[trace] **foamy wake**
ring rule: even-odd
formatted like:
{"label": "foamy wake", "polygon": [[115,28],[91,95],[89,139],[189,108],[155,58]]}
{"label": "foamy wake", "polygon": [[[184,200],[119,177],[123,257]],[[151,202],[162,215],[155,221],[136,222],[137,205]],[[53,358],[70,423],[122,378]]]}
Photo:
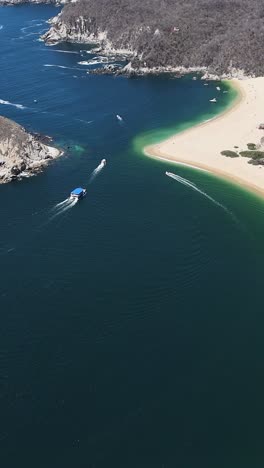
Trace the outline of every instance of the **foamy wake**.
{"label": "foamy wake", "polygon": [[[43,23],[37,23],[32,25],[24,27],[21,28],[21,32],[24,34],[26,34],[29,29],[32,29],[43,25]],[[39,33],[34,33],[37,34]]]}
{"label": "foamy wake", "polygon": [[5,105],[7,105],[15,107],[18,109],[26,109],[26,106],[24,106],[20,104],[11,103],[11,102],[4,100],[0,99],[0,104]]}
{"label": "foamy wake", "polygon": [[210,196],[205,192],[201,190],[193,183],[186,179],[175,174],[170,172],[166,172],[166,174],[167,176],[172,178],[182,184],[196,191],[202,195],[216,205],[220,207],[226,212],[230,214],[231,214],[229,210],[223,205]]}
{"label": "foamy wake", "polygon": [[53,64],[44,64],[45,67],[51,67],[63,69],[76,70],[84,71],[80,68],[74,67],[69,67],[61,65]]}
{"label": "foamy wake", "polygon": [[53,207],[51,211],[54,213],[49,220],[50,222],[58,216],[61,215],[68,210],[75,206],[78,201],[78,198],[68,198],[62,202],[59,203]]}
{"label": "foamy wake", "polygon": [[56,49],[51,49],[53,48],[47,50],[50,50],[48,51],[62,53],[71,54],[75,54],[79,55],[80,53],[77,51],[68,51]]}
{"label": "foamy wake", "polygon": [[0,30],[4,29],[3,28],[3,25],[0,25]]}
{"label": "foamy wake", "polygon": [[99,174],[103,169],[105,166],[105,165],[102,161],[94,170],[92,173],[88,182],[89,184],[93,182],[93,181]]}

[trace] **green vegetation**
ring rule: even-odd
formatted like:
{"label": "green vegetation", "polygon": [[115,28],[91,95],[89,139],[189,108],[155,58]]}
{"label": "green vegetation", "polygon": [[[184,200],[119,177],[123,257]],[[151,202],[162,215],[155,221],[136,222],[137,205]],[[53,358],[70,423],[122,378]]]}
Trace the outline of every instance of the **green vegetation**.
{"label": "green vegetation", "polygon": [[[143,0],[79,0],[75,2],[67,1],[60,15],[51,26],[52,36],[50,32],[44,34],[44,39],[51,42],[55,40],[70,41],[77,37],[82,41],[87,41],[87,37],[94,37],[104,47],[109,41],[114,49],[128,49],[134,53],[128,58],[134,68],[143,67],[175,67],[179,66],[190,67],[207,67],[209,72],[219,74],[230,73],[230,67],[244,70],[246,74],[260,76],[264,75],[263,47],[264,27],[264,11],[263,0]],[[107,40],[99,38],[102,31],[107,34]],[[29,0],[18,0],[22,3]]]}
{"label": "green vegetation", "polygon": [[256,160],[264,158],[264,151],[243,151],[239,153],[242,157],[253,158],[251,159]]}
{"label": "green vegetation", "polygon": [[221,155],[228,157],[233,158],[239,157],[238,153],[237,153],[233,151],[227,150],[225,150],[221,152]]}
{"label": "green vegetation", "polygon": [[256,150],[256,144],[254,143],[249,143],[247,144],[248,150]]}

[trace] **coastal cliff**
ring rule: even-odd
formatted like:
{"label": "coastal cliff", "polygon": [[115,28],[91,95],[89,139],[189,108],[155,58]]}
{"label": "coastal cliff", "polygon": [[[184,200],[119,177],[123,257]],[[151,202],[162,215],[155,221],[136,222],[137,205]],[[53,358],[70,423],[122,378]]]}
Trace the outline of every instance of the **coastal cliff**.
{"label": "coastal cliff", "polygon": [[196,70],[203,71],[220,76],[263,76],[264,72],[263,52],[264,32],[264,6],[262,0],[237,0],[233,2],[226,0],[180,0],[176,1],[168,0],[148,0],[144,2],[137,0],[116,0],[112,2],[105,0],[78,0],[65,6],[61,13],[50,21],[50,30],[42,37],[49,45],[62,41],[98,44],[105,53],[125,53],[129,61],[123,71],[127,73],[157,71]]}
{"label": "coastal cliff", "polygon": [[24,127],[4,117],[0,117],[0,183],[5,183],[33,175],[39,172],[47,165],[50,160],[54,159],[62,154],[60,150],[49,145],[51,139],[48,137],[43,137],[38,134],[33,134],[26,131]]}

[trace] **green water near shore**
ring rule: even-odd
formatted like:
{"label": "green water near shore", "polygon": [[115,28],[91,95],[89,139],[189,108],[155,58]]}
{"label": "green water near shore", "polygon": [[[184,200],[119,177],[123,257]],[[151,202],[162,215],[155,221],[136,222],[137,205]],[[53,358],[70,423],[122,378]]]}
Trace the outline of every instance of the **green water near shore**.
{"label": "green water near shore", "polygon": [[167,127],[151,130],[138,135],[133,140],[133,149],[139,154],[144,154],[144,148],[147,146],[162,142],[176,134],[180,133],[193,127],[200,124],[218,117],[232,108],[239,98],[239,90],[229,81],[216,82],[221,88],[221,92],[225,91],[227,93],[226,98],[223,102],[223,100],[215,106],[213,103],[211,109],[207,109],[206,112],[201,114],[190,120],[184,122],[176,123]]}

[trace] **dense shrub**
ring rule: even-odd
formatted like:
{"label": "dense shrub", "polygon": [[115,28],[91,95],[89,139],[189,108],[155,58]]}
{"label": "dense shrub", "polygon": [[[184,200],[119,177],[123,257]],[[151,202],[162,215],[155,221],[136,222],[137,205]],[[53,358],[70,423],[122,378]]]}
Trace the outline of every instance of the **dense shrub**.
{"label": "dense shrub", "polygon": [[221,155],[232,158],[240,157],[239,156],[236,152],[228,150],[225,150],[221,152]]}
{"label": "dense shrub", "polygon": [[242,157],[253,158],[251,159],[256,160],[264,158],[264,151],[243,151],[239,153]]}
{"label": "dense shrub", "polygon": [[256,144],[252,143],[248,143],[247,146],[249,150],[256,150]]}

